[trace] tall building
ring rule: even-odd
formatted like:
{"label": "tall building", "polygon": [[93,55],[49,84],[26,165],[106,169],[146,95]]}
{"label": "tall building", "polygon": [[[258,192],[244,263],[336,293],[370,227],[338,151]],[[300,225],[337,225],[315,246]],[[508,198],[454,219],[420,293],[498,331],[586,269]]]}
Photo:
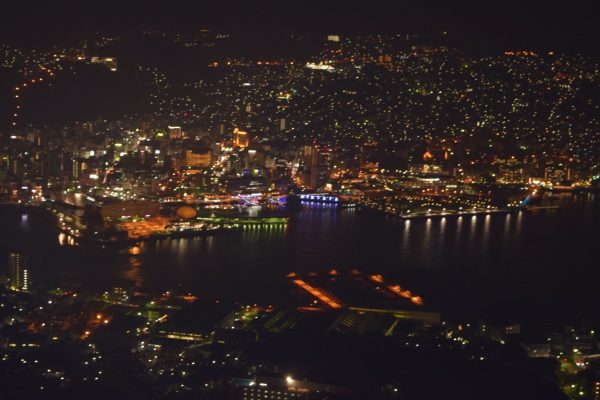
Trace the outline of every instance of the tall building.
{"label": "tall building", "polygon": [[315,146],[304,146],[304,175],[303,180],[305,185],[313,189],[315,189],[325,184],[329,178],[329,163],[331,159],[332,152],[328,149]]}
{"label": "tall building", "polygon": [[72,175],[73,179],[78,179],[80,175],[81,171],[81,164],[78,160],[74,159],[72,162]]}
{"label": "tall building", "polygon": [[8,285],[10,289],[22,292],[28,292],[30,287],[29,269],[26,256],[20,253],[8,253]]}
{"label": "tall building", "polygon": [[304,146],[304,163],[305,167],[310,168],[318,165],[319,161],[319,150],[318,146]]}
{"label": "tall building", "polygon": [[235,128],[233,132],[233,145],[234,147],[243,148],[247,148],[249,145],[249,136],[247,132],[239,130],[238,128]]}

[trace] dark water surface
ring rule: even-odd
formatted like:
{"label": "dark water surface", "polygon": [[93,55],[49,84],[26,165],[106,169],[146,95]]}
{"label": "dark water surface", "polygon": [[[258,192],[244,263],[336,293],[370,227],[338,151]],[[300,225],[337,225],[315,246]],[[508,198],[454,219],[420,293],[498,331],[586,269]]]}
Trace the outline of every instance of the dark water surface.
{"label": "dark water surface", "polygon": [[45,288],[58,286],[93,291],[110,290],[113,286],[132,287],[152,293],[176,289],[190,291],[196,295],[247,302],[276,303],[289,299],[291,285],[284,276],[291,271],[324,273],[333,268],[344,274],[355,268],[365,272],[382,274],[388,282],[398,283],[423,297],[428,308],[441,311],[448,317],[479,317],[509,320],[578,321],[583,318],[597,322],[600,303],[600,196],[584,194],[560,196],[560,211],[438,219],[404,221],[362,211],[303,206],[297,209],[283,211],[291,220],[286,228],[254,229],[202,238],[170,239],[144,244],[139,255],[90,247],[59,246],[58,233],[48,215],[33,212],[24,217],[18,209],[8,206],[0,207],[0,266],[5,270],[8,251],[19,251],[28,254],[32,287]]}

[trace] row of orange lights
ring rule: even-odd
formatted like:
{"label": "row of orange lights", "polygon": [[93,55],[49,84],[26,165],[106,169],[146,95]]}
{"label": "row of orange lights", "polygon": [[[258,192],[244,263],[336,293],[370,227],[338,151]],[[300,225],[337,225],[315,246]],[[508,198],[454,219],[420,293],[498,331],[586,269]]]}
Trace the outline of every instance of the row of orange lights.
{"label": "row of orange lights", "polygon": [[[419,296],[413,294],[410,290],[404,289],[399,285],[389,285],[385,288],[394,294],[403,298],[409,299],[413,304],[419,305],[423,305],[423,299]],[[372,275],[368,278],[372,281],[378,284],[383,284],[384,282],[382,275]]]}
{"label": "row of orange lights", "polygon": [[[22,90],[26,88],[31,84],[39,83],[44,81],[44,77],[33,78],[29,81],[24,82],[19,86],[15,86],[15,92],[20,92],[13,96],[17,102],[20,101],[21,96],[19,93],[22,93]],[[13,120],[12,125],[13,127],[17,125],[18,112],[21,108],[21,104],[16,104],[15,109],[16,107],[16,112],[13,113]],[[50,77],[54,77],[54,72],[50,69],[44,66],[40,66],[40,71],[47,73]]]}
{"label": "row of orange lights", "polygon": [[337,309],[341,308],[342,304],[332,298],[328,296],[320,290],[310,285],[304,281],[300,279],[294,279],[293,282],[294,283],[320,300],[332,308]]}

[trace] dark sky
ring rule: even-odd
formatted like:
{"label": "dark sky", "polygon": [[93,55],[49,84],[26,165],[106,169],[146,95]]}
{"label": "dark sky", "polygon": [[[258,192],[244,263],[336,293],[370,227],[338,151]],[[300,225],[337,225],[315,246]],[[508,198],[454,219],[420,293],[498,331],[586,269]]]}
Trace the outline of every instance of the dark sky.
{"label": "dark sky", "polygon": [[494,46],[517,48],[541,47],[568,50],[597,51],[596,39],[600,34],[593,0],[551,1],[492,1],[372,0],[368,1],[312,0],[299,1],[285,0],[208,1],[204,0],[124,0],[86,1],[55,0],[51,1],[4,1],[0,27],[1,41],[36,44],[46,42],[57,42],[89,36],[95,32],[122,33],[144,28],[161,29],[177,31],[192,31],[205,26],[225,31],[273,33],[290,32],[306,33],[355,32],[404,32],[428,34],[447,30],[457,45],[475,48]]}

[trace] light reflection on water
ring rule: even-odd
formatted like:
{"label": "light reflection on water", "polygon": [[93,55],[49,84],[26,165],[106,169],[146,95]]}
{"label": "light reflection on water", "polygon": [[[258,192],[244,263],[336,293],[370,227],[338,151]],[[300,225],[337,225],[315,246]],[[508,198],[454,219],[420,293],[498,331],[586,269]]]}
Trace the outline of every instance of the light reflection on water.
{"label": "light reflection on water", "polygon": [[510,231],[511,223],[511,214],[507,214],[505,215],[504,232],[504,238],[507,239]]}
{"label": "light reflection on water", "polygon": [[520,210],[517,214],[516,233],[516,238],[518,239],[519,235],[520,237],[522,227],[523,219],[523,214],[525,214],[521,211]]}
{"label": "light reflection on water", "polygon": [[[587,259],[600,234],[600,211],[597,198],[581,197],[577,199],[569,198],[570,203],[588,201],[585,206],[572,211],[567,207],[556,213],[523,213],[402,220],[356,210],[339,210],[329,207],[307,208],[288,212],[289,224],[283,228],[277,226],[253,228],[206,237],[171,239],[146,243],[138,255],[57,245],[58,232],[52,235],[53,245],[37,245],[44,240],[37,237],[32,272],[38,282],[104,290],[114,286],[142,286],[150,292],[161,292],[174,288],[182,288],[196,294],[252,301],[277,301],[272,296],[290,292],[285,274],[292,271],[303,273],[313,271],[324,273],[335,267],[341,274],[355,268],[367,273],[380,273],[390,280],[399,281],[424,296],[427,305],[452,308],[475,304],[503,303],[518,295],[521,304],[530,303],[539,309],[542,299],[554,299],[565,304],[576,302],[578,309],[589,301],[582,298],[583,294],[598,293],[591,288],[584,290],[600,273]],[[23,242],[24,235],[18,215],[7,239]],[[30,217],[28,225],[35,232],[36,219]]]}
{"label": "light reflection on water", "polygon": [[408,252],[410,244],[410,237],[411,219],[406,219],[403,224],[402,243],[402,250],[404,253]]}
{"label": "light reflection on water", "polygon": [[447,221],[447,219],[446,217],[442,217],[440,221],[440,225],[439,229],[440,233],[440,237],[443,237],[445,233],[445,229]]}
{"label": "light reflection on water", "polygon": [[477,216],[473,215],[470,220],[470,238],[469,242],[472,243],[475,238],[476,234],[477,226]]}
{"label": "light reflection on water", "polygon": [[457,241],[462,230],[463,218],[462,216],[459,216],[456,221],[456,230],[457,236],[456,234]]}
{"label": "light reflection on water", "polygon": [[490,214],[488,214],[483,217],[483,232],[481,235],[481,243],[484,249],[484,250],[488,250],[490,243],[491,236],[490,229],[492,216]]}
{"label": "light reflection on water", "polygon": [[125,276],[128,282],[130,282],[134,288],[139,289],[144,287],[144,280],[142,275],[140,271],[142,264],[138,257],[129,257],[129,264],[130,268],[125,272]]}

